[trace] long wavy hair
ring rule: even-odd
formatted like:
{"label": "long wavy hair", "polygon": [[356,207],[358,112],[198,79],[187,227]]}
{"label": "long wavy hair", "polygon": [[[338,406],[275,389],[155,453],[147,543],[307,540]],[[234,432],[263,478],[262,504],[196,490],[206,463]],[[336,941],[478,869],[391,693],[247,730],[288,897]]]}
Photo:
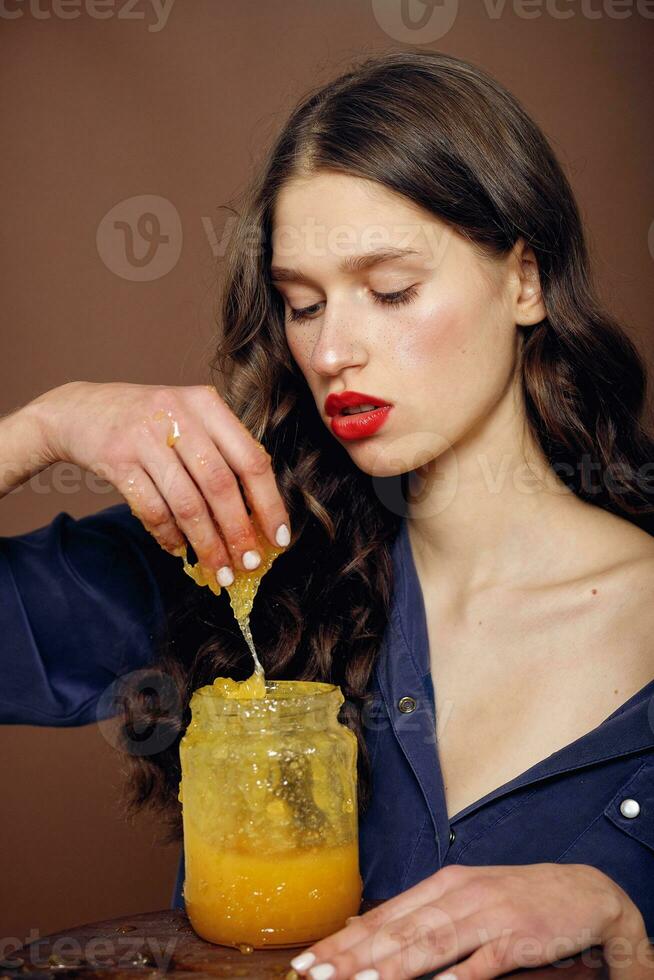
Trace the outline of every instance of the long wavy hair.
{"label": "long wavy hair", "polygon": [[[243,199],[225,259],[219,314],[220,340],[211,364],[215,384],[227,404],[271,455],[274,472],[291,519],[294,540],[262,580],[250,619],[257,650],[269,678],[320,680],[340,685],[345,699],[340,717],[358,736],[358,812],[365,812],[373,788],[364,734],[369,682],[386,624],[393,587],[391,548],[404,512],[406,477],[377,480],[360,471],[326,428],[285,340],[283,301],[270,282],[272,215],[279,190],[296,177],[332,171],[374,180],[436,216],[491,257],[505,255],[521,236],[538,260],[546,319],[522,330],[519,363],[528,426],[557,474],[581,497],[652,532],[653,495],[640,478],[654,456],[652,439],[643,424],[647,372],[637,349],[614,319],[602,309],[593,287],[580,217],[569,182],[542,132],[510,93],[477,66],[439,52],[404,50],[367,58],[347,73],[307,94],[293,110]],[[130,813],[149,805],[161,813],[164,843],[182,840],[179,742],[190,720],[189,701],[194,690],[221,675],[243,680],[252,673],[252,659],[226,600],[196,587],[171,614],[153,666],[173,678],[181,709],[170,713],[160,699],[143,691],[126,706],[122,728],[127,746],[135,729],[157,725],[167,733],[162,750],[148,756],[128,754],[125,804]],[[589,487],[581,460],[598,476]]]}

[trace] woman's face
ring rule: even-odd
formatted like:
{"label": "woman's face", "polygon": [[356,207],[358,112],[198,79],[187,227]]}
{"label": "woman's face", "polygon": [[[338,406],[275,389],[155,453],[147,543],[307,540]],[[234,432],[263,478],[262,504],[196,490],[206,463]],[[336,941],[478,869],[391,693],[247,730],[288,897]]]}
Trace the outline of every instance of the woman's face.
{"label": "woman's face", "polygon": [[[323,172],[287,184],[278,196],[273,223],[272,283],[285,301],[285,334],[293,357],[306,380],[325,425],[344,446],[358,467],[375,476],[390,476],[416,468],[458,444],[492,413],[506,392],[515,370],[518,338],[516,319],[520,287],[519,264],[513,252],[501,260],[485,258],[465,239],[435,217],[376,182],[341,174]],[[392,405],[383,425],[370,435],[347,438],[337,420],[335,432],[324,403],[328,395],[348,390],[373,396]],[[363,266],[344,263],[382,249],[411,249],[412,253]]]}

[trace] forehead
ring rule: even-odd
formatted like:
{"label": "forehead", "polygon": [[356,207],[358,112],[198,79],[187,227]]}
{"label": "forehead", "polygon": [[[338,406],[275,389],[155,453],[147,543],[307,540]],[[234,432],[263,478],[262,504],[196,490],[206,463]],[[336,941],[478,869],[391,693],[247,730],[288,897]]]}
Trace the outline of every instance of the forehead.
{"label": "forehead", "polygon": [[357,255],[385,248],[413,250],[418,257],[428,255],[436,234],[442,233],[444,226],[442,222],[407,198],[374,181],[345,174],[320,172],[312,176],[292,179],[280,190],[273,210],[272,231],[273,266],[286,265],[291,261],[332,260],[336,265],[347,255]]}

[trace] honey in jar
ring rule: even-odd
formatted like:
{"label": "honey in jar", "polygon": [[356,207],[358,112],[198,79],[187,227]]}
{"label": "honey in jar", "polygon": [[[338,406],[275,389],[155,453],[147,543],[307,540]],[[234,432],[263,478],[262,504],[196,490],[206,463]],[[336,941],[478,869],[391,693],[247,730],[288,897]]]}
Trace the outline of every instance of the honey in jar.
{"label": "honey in jar", "polygon": [[337,685],[297,681],[265,681],[265,697],[241,696],[237,689],[225,692],[224,677],[197,690],[191,699],[192,720],[180,744],[185,862],[184,900],[191,924],[200,937],[224,945],[261,947],[305,945],[338,930],[359,910],[363,885],[359,873],[356,786],[356,736],[336,718],[344,697]]}
{"label": "honey in jar", "polygon": [[[263,563],[252,572],[238,572],[229,591],[232,608],[254,658],[255,671],[242,683],[223,676],[195,691],[191,699],[192,720],[179,746],[182,775],[179,796],[182,806],[185,864],[184,900],[188,917],[196,933],[208,941],[238,947],[289,947],[309,944],[342,928],[360,908],[362,885],[359,870],[356,780],[357,739],[351,730],[337,720],[344,697],[336,685],[303,681],[266,681],[249,629],[249,616],[260,580],[281,550],[268,544],[254,520]],[[200,585],[207,585],[218,595],[220,590],[198,566],[189,566],[184,554],[185,571]]]}

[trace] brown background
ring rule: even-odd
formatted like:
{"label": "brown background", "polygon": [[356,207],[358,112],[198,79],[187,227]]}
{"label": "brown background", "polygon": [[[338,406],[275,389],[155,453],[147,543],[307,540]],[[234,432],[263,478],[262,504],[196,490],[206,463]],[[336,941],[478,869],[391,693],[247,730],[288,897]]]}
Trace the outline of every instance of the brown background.
{"label": "brown background", "polygon": [[[226,215],[217,208],[245,186],[251,165],[298,96],[315,83],[328,80],[368,53],[423,44],[384,33],[371,0],[175,0],[166,25],[159,30],[151,1],[105,3],[108,19],[93,17],[84,0],[59,8],[46,0],[5,0],[4,11],[20,11],[20,17],[0,16],[3,127],[2,352],[1,416],[67,379],[183,384],[207,383],[217,262],[207,229],[220,241]],[[654,29],[645,5],[613,7],[610,0],[561,0],[523,7],[512,0],[461,0],[454,24],[445,35],[424,45],[478,62],[512,90],[543,127],[572,179],[586,223],[602,294],[649,359],[654,354],[652,256],[648,238],[654,214],[651,174],[654,144],[651,126],[652,65],[648,63]],[[168,906],[175,876],[179,849],[155,845],[156,821],[146,815],[129,825],[116,804],[122,761],[94,724],[72,730],[6,726],[0,730],[3,805],[0,810],[0,938],[50,932],[96,919]],[[109,244],[109,266],[101,258],[95,236],[104,217],[119,201],[156,194],[170,201],[180,216],[183,238],[173,228],[167,248],[182,250],[168,274],[136,282],[119,240]],[[44,525],[63,509],[77,518],[123,500],[85,485],[83,472],[58,464],[0,502],[0,535],[14,535]],[[411,0],[416,19],[424,8],[420,0]],[[385,8],[399,8],[400,0],[385,0]]]}

